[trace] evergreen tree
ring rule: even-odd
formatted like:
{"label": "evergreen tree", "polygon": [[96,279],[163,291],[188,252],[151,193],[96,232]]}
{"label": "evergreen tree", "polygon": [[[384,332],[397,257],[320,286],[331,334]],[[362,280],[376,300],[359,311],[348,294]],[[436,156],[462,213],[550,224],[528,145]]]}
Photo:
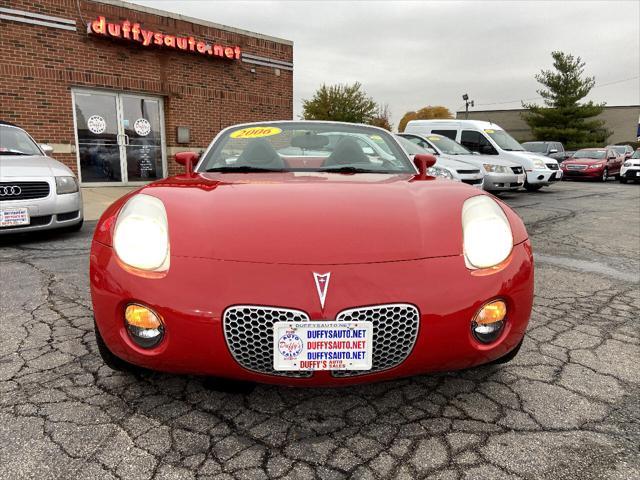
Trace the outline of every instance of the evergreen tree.
{"label": "evergreen tree", "polygon": [[530,127],[536,140],[560,141],[569,149],[574,149],[590,146],[602,145],[611,134],[605,127],[604,121],[592,118],[602,113],[605,104],[595,104],[591,101],[584,103],[579,102],[587,96],[595,84],[595,77],[584,77],[585,63],[578,57],[555,50],[552,54],[553,60],[553,70],[541,70],[540,74],[535,75],[536,80],[545,87],[537,91],[543,100],[544,106],[523,103],[523,107],[529,110],[522,116]]}

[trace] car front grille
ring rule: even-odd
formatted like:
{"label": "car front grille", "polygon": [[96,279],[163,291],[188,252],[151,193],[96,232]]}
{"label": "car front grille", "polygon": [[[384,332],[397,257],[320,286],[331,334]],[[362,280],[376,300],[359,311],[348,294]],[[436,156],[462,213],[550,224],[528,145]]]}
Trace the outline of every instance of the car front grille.
{"label": "car front grille", "polygon": [[566,166],[568,170],[582,170],[586,169],[587,166],[586,165],[574,164],[570,164]]}
{"label": "car front grille", "polygon": [[549,169],[554,170],[559,170],[559,167],[557,163],[547,163],[546,165]]}
{"label": "car front grille", "polygon": [[[309,316],[302,311],[283,308],[248,305],[228,307],[223,314],[223,326],[226,343],[233,357],[242,367],[258,373],[299,378],[307,378],[312,376],[314,372],[296,371],[277,371],[273,369],[273,324],[280,321],[293,322],[309,321]],[[372,369],[365,371],[335,371],[331,373],[337,377],[360,375],[392,368],[403,362],[411,352],[417,338],[420,316],[418,309],[411,304],[388,304],[382,305],[356,308],[342,311],[336,317],[336,321],[371,321],[373,325],[373,344]]]}
{"label": "car front grille", "polygon": [[332,375],[336,377],[344,377],[361,375],[389,369],[397,366],[403,362],[411,352],[416,341],[419,329],[420,317],[419,311],[415,306],[408,304],[389,304],[383,305],[355,308],[340,312],[337,316],[336,321],[371,321],[373,325],[373,344],[372,369],[365,371],[333,371]]}
{"label": "car front grille", "polygon": [[460,169],[462,170],[457,170],[457,173],[460,174],[479,174],[481,170],[477,169]]}
{"label": "car front grille", "polygon": [[22,200],[44,198],[48,196],[50,192],[50,186],[48,182],[44,181],[40,181],[36,182],[0,182],[0,201]]}
{"label": "car front grille", "polygon": [[473,185],[477,185],[483,183],[483,179],[481,178],[477,179],[461,179],[462,182],[466,184]]}
{"label": "car front grille", "polygon": [[277,371],[273,369],[273,324],[280,321],[293,322],[309,321],[308,315],[302,311],[276,307],[250,306],[249,305],[228,307],[223,316],[224,332],[227,345],[232,355],[241,366],[252,371],[265,374],[302,378],[311,376],[313,372],[297,371]]}
{"label": "car front grille", "polygon": [[523,168],[519,166],[517,167],[511,167],[512,170],[514,174],[519,174],[523,173]]}

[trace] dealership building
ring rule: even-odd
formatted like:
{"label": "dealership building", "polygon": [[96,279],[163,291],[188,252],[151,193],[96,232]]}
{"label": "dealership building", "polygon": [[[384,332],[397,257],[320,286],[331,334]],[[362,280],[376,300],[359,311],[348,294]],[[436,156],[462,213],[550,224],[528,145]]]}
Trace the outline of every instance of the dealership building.
{"label": "dealership building", "polygon": [[39,142],[53,145],[53,157],[69,166],[85,186],[134,185],[181,172],[182,168],[171,160],[177,151],[202,151],[222,128],[238,123],[275,119],[291,119],[293,114],[293,45],[290,41],[115,0],[2,0],[0,8],[0,119],[23,127]]}

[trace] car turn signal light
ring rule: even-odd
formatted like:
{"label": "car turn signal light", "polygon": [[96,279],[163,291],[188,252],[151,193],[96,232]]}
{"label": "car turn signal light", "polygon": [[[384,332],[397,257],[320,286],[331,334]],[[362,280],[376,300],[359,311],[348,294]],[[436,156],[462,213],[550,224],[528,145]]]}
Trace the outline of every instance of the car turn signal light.
{"label": "car turn signal light", "polygon": [[507,309],[505,302],[501,300],[497,300],[486,304],[479,310],[476,316],[475,322],[480,325],[485,325],[490,324],[504,320],[506,315]]}
{"label": "car turn signal light", "polygon": [[128,324],[128,325],[144,329],[158,329],[162,324],[154,312],[143,306],[131,304],[126,307],[125,314],[125,318]]}

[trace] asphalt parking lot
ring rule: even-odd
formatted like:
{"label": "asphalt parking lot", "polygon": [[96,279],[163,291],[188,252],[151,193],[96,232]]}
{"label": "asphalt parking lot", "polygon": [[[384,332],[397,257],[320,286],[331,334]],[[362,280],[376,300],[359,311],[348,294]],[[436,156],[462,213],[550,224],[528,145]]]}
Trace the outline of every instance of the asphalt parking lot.
{"label": "asphalt parking lot", "polygon": [[96,351],[88,286],[88,247],[95,222],[87,223],[80,233],[0,239],[0,478],[158,479],[221,478],[430,478],[621,479],[640,478],[640,317],[640,185],[564,182],[534,194],[520,193],[502,196],[525,219],[537,257],[535,306],[524,346],[513,363],[345,389],[313,390],[259,386],[249,393],[216,392],[203,379],[156,374],[134,376],[112,372],[102,362]]}

